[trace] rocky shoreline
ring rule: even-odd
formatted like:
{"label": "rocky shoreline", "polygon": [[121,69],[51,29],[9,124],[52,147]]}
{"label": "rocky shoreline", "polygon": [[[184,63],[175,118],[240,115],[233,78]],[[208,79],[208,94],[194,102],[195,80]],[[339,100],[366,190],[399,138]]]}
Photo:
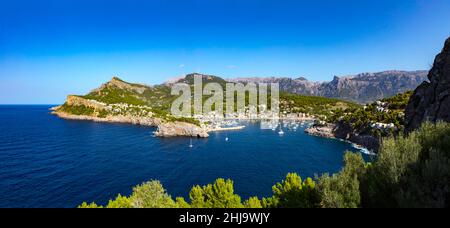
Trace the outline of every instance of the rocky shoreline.
{"label": "rocky shoreline", "polygon": [[144,117],[124,116],[108,116],[104,118],[90,116],[84,115],[75,115],[59,111],[57,111],[57,108],[52,108],[51,114],[58,116],[59,118],[71,120],[90,121],[108,123],[117,123],[137,125],[152,127],[157,127],[157,130],[154,132],[155,136],[162,137],[175,137],[180,136],[195,137],[204,138],[208,137],[208,129],[200,127],[196,125],[190,123],[180,122],[164,122],[157,118]]}
{"label": "rocky shoreline", "polygon": [[319,137],[330,138],[335,138],[335,136],[333,132],[333,130],[335,126],[331,124],[326,124],[328,125],[314,125],[310,127],[305,129],[305,132],[311,135]]}
{"label": "rocky shoreline", "polygon": [[[54,107],[50,109],[52,114],[64,119],[72,120],[89,121],[108,123],[117,123],[137,125],[152,127],[157,127],[157,129],[154,133],[155,136],[160,137],[182,137],[180,136],[191,137],[205,138],[209,137],[208,132],[234,130],[239,130],[244,128],[243,126],[224,128],[219,128],[215,129],[206,127],[205,126],[201,127],[191,123],[177,121],[173,122],[165,122],[158,118],[150,117],[139,117],[128,115],[110,115],[103,118],[99,117],[84,115],[75,115],[58,110],[58,107]],[[379,144],[378,139],[372,136],[366,135],[362,136],[352,133],[349,128],[341,124],[316,124],[304,130],[305,132],[311,135],[320,137],[341,139],[358,145],[372,151],[378,150]],[[304,121],[306,118],[280,118],[280,120],[299,120]],[[309,120],[313,120],[315,119],[307,118]]]}
{"label": "rocky shoreline", "polygon": [[116,123],[120,123],[138,125],[153,127],[156,127],[162,123],[159,119],[153,118],[136,117],[128,116],[108,116],[104,118],[97,117],[84,115],[76,115],[58,111],[52,110],[51,114],[55,115],[63,119],[74,120],[94,121],[95,122]]}
{"label": "rocky shoreline", "polygon": [[360,135],[352,132],[350,127],[342,123],[332,124],[326,123],[324,124],[315,124],[305,130],[305,133],[315,136],[320,137],[336,139],[347,141],[356,145],[359,147],[366,148],[368,151],[376,153],[379,149],[380,143],[379,139],[373,136],[369,135]]}

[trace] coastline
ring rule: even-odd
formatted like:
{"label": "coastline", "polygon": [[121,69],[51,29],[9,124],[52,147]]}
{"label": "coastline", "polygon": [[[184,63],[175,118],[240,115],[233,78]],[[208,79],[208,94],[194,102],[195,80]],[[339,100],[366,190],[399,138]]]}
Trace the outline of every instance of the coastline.
{"label": "coastline", "polygon": [[158,118],[144,117],[122,116],[108,116],[104,118],[95,117],[83,115],[76,115],[70,114],[63,112],[58,112],[56,107],[49,110],[52,110],[51,114],[63,119],[72,120],[85,121],[89,121],[105,123],[116,123],[136,125],[151,127],[157,127],[157,129],[154,133],[155,136],[162,137],[170,137],[183,136],[205,138],[209,136],[206,129],[205,129],[193,124],[182,122],[164,122]]}
{"label": "coastline", "polygon": [[343,131],[339,125],[340,124],[324,124],[322,125],[313,125],[305,129],[305,133],[309,134],[313,136],[325,138],[334,139],[346,142],[351,144],[355,148],[366,154],[373,155],[377,155],[378,143],[373,142],[379,140],[374,137],[369,135],[362,135],[364,136],[357,135],[352,132],[347,131]]}
{"label": "coastline", "polygon": [[[108,116],[104,118],[95,117],[83,115],[75,115],[57,111],[57,107],[51,107],[51,114],[63,119],[83,121],[90,121],[104,123],[115,123],[137,125],[151,127],[157,127],[157,129],[154,133],[155,136],[160,137],[172,137],[183,136],[205,138],[209,137],[208,133],[214,132],[235,131],[241,130],[246,127],[243,125],[230,127],[200,128],[202,127],[193,128],[191,124],[179,122],[171,123],[165,123],[157,118],[122,116]],[[336,125],[328,124],[325,126],[312,126],[305,129],[305,133],[306,133],[312,136],[332,139],[346,142],[350,144],[355,148],[368,155],[375,155],[376,153],[368,147],[350,139],[346,139],[338,137],[336,135],[333,131]],[[311,117],[305,118],[282,118],[263,118],[259,119],[251,118],[230,118],[226,120],[266,120],[295,121],[313,121],[317,119]]]}
{"label": "coastline", "polygon": [[108,116],[104,118],[90,116],[84,115],[75,115],[63,112],[59,112],[55,110],[49,109],[52,110],[51,114],[63,119],[71,120],[90,121],[108,123],[117,123],[137,125],[147,126],[152,127],[156,127],[160,124],[163,122],[159,119],[155,118],[147,118],[139,117],[139,118],[128,116]]}

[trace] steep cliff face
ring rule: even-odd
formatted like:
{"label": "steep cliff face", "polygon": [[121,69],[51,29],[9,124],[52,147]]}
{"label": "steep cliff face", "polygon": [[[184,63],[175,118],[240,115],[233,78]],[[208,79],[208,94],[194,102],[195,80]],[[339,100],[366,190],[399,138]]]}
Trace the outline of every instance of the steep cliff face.
{"label": "steep cliff face", "polygon": [[99,122],[120,123],[158,127],[158,129],[155,135],[165,137],[185,136],[200,137],[208,137],[207,129],[198,126],[192,123],[176,121],[174,124],[173,119],[169,119],[166,106],[170,103],[171,97],[169,88],[165,86],[149,86],[127,82],[115,77],[108,82],[84,96],[68,95],[66,102],[62,105],[51,109],[53,114],[65,119],[78,120],[86,120]]}
{"label": "steep cliff face", "polygon": [[363,103],[370,103],[380,99],[387,98],[406,91],[415,89],[419,84],[426,80],[427,71],[384,71],[386,72],[372,73],[363,73],[355,76],[341,77],[336,77],[329,83],[323,83],[319,89],[319,95],[324,97],[337,98]]}
{"label": "steep cliff face", "polygon": [[139,94],[143,94],[147,89],[152,89],[148,86],[147,86],[139,84],[132,84],[124,81],[117,77],[113,77],[110,81],[104,84],[100,87],[96,89],[95,89],[90,93],[100,93],[106,89],[109,88],[115,88],[128,91],[134,92]]}
{"label": "steep cliff face", "polygon": [[370,103],[380,99],[387,98],[406,91],[414,89],[423,82],[427,80],[427,71],[385,71],[376,73],[364,73],[356,75],[341,77],[335,76],[333,80],[329,82],[317,82],[309,81],[302,77],[295,79],[283,77],[279,78],[274,77],[264,78],[243,78],[231,79],[228,81],[237,82],[274,83],[279,83],[281,91],[303,95],[320,96],[324,97],[342,99],[362,103]]}
{"label": "steep cliff face", "polygon": [[198,126],[192,124],[181,122],[166,122],[168,123],[163,123],[159,125],[157,131],[155,132],[155,136],[164,137],[170,137],[183,136],[194,137],[205,138],[209,136],[206,128],[202,128]]}
{"label": "steep cliff face", "polygon": [[297,78],[296,79],[285,77],[253,77],[249,78],[240,78],[230,79],[227,81],[238,83],[238,82],[243,83],[251,82],[256,83],[278,83],[281,91],[291,93],[310,96],[318,96],[318,90],[321,83],[317,82],[309,81],[303,77]]}
{"label": "steep cliff face", "polygon": [[66,100],[66,104],[72,106],[84,106],[93,108],[97,110],[102,110],[107,109],[107,105],[101,102],[99,102],[95,100],[86,99],[82,97],[73,95],[68,95]]}
{"label": "steep cliff face", "polygon": [[406,131],[411,131],[418,128],[422,122],[427,121],[435,122],[440,120],[450,122],[450,37],[445,41],[445,45],[441,53],[436,56],[433,67],[430,71],[428,75],[429,82],[424,82],[415,90],[413,95],[411,98],[405,111]]}

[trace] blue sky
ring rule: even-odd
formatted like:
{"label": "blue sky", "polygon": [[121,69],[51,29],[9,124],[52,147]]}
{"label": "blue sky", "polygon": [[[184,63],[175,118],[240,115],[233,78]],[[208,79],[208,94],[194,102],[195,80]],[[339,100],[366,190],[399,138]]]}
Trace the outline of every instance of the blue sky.
{"label": "blue sky", "polygon": [[315,81],[331,80],[333,76],[397,69],[408,70],[428,69],[450,33],[450,0],[353,0],[329,1],[199,0],[108,1],[45,1],[16,1],[0,1],[0,104],[53,104],[63,102],[67,94],[83,94],[116,75],[128,81],[152,84],[161,83],[168,79],[192,72],[208,73],[225,77],[256,76],[273,76],[304,77]]}

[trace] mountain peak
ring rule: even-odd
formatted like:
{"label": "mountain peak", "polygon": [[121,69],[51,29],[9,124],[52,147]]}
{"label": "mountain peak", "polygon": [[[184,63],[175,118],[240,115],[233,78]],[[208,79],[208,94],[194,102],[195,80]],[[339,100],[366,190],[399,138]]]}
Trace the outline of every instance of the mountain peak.
{"label": "mountain peak", "polygon": [[201,76],[202,78],[203,83],[207,83],[214,82],[224,85],[227,81],[222,78],[217,76],[204,74],[198,73],[191,73],[189,74],[188,74],[183,78],[178,81],[180,83],[194,84],[194,77],[197,76]]}
{"label": "mountain peak", "polygon": [[296,80],[303,81],[307,81],[307,79],[305,77],[301,76],[297,78],[296,79]]}
{"label": "mountain peak", "polygon": [[109,85],[113,85],[119,87],[127,86],[131,85],[131,84],[121,79],[117,76],[113,76],[111,80],[108,82],[106,83]]}
{"label": "mountain peak", "polygon": [[124,82],[122,79],[117,76],[113,76],[111,80],[109,81],[120,81]]}

